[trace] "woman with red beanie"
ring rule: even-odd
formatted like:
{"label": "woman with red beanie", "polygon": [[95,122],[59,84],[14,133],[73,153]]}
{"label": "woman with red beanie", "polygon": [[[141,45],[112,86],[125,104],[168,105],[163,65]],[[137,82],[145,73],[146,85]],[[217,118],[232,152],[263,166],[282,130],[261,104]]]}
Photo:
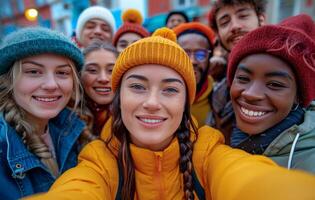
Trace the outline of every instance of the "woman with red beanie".
{"label": "woman with red beanie", "polygon": [[143,19],[141,14],[138,10],[134,9],[127,9],[122,15],[122,19],[124,23],[117,31],[113,39],[113,45],[117,48],[118,52],[119,52],[123,51],[126,47],[138,40],[145,37],[147,37],[151,34],[142,26]]}
{"label": "woman with red beanie", "polygon": [[314,110],[315,106],[312,102],[315,98],[315,89],[314,85],[315,71],[315,59],[314,55],[315,49],[315,26],[313,20],[308,15],[298,15],[287,19],[277,25],[267,25],[256,30],[245,36],[233,49],[229,58],[228,75],[228,79],[231,86],[230,94],[236,118],[236,128],[234,128],[231,139],[231,146],[242,149],[250,153],[264,155],[269,157],[279,164],[289,169],[292,168],[302,169],[310,172],[315,173],[315,114]]}

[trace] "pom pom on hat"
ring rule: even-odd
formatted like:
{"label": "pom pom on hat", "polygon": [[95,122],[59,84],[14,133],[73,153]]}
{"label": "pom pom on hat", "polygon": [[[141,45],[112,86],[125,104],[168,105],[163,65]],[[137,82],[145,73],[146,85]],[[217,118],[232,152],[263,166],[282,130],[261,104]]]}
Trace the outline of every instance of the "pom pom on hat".
{"label": "pom pom on hat", "polygon": [[165,27],[158,29],[154,32],[152,36],[159,36],[170,40],[174,42],[177,42],[177,38],[175,33],[169,29]]}
{"label": "pom pom on hat", "polygon": [[0,75],[5,73],[13,66],[14,62],[30,56],[33,56],[46,53],[50,53],[59,55],[64,56],[68,58],[74,62],[76,67],[79,72],[83,65],[84,59],[80,49],[68,38],[64,35],[56,31],[51,30],[46,28],[38,27],[32,27],[30,28],[24,28],[14,32],[8,35],[4,38],[2,43],[0,47]]}
{"label": "pom pom on hat", "polygon": [[142,38],[147,37],[151,34],[142,26],[142,21],[143,21],[141,13],[138,10],[134,9],[128,9],[123,13],[122,18],[124,22],[124,23],[118,30],[114,36],[113,41],[113,45],[116,46],[119,39],[124,33],[129,33],[129,32],[139,34]]}
{"label": "pom pom on hat", "polygon": [[196,84],[194,72],[192,64],[189,57],[186,53],[176,42],[176,36],[174,32],[170,29],[166,28],[162,28],[155,31],[151,37],[144,38],[132,44],[122,51],[116,61],[115,66],[112,73],[112,87],[113,91],[116,91],[125,72],[134,67],[146,64],[156,64],[165,66],[170,68],[174,70],[181,75],[186,84],[188,92],[189,100],[190,104],[192,104],[194,100],[196,91]]}
{"label": "pom pom on hat", "polygon": [[89,20],[94,19],[100,19],[106,22],[109,26],[111,28],[112,34],[115,34],[116,30],[116,23],[114,17],[111,12],[111,11],[104,7],[98,6],[91,6],[84,10],[80,15],[77,22],[76,29],[76,35],[79,42],[83,42],[82,41],[81,33],[85,25]]}
{"label": "pom pom on hat", "polygon": [[133,23],[137,24],[142,25],[143,19],[141,14],[138,10],[134,9],[129,9],[125,11],[122,16],[122,19],[124,23],[126,22]]}
{"label": "pom pom on hat", "polygon": [[227,74],[228,83],[231,85],[238,65],[241,60],[247,56],[253,54],[266,53],[277,57],[289,63],[295,74],[297,79],[299,100],[303,107],[307,107],[315,98],[315,89],[314,85],[315,69],[315,59],[314,55],[315,49],[315,24],[311,17],[305,14],[301,14],[296,16],[290,17],[283,21],[277,25],[265,25],[245,35],[235,46],[229,56]]}

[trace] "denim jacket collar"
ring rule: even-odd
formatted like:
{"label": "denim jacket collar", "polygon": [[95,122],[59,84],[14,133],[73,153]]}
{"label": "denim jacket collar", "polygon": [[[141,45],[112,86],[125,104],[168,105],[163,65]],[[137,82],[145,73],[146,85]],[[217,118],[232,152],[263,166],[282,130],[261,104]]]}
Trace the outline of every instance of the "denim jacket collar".
{"label": "denim jacket collar", "polygon": [[[59,170],[63,172],[64,165],[66,164],[65,162],[69,153],[83,129],[84,123],[73,113],[68,109],[64,109],[57,117],[49,121],[49,124],[48,124],[50,132],[55,148],[57,157],[58,157]],[[12,176],[21,176],[27,171],[34,168],[39,167],[44,168],[47,172],[46,168],[35,155],[29,151],[23,143],[20,136],[16,132],[14,129],[7,124],[6,138],[7,150],[7,159],[9,164],[12,171]],[[4,120],[2,113],[1,115],[1,121]]]}

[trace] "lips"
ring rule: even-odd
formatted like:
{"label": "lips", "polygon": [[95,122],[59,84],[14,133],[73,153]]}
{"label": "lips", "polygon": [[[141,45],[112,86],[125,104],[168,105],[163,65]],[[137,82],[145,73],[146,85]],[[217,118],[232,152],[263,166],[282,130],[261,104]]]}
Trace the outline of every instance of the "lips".
{"label": "lips", "polygon": [[241,112],[245,115],[249,117],[260,117],[265,115],[266,113],[267,112],[261,111],[250,110],[243,107],[240,107]]}
{"label": "lips", "polygon": [[62,96],[47,97],[45,97],[33,96],[34,99],[41,102],[49,102],[47,103],[52,102],[54,102],[60,99],[61,97]]}
{"label": "lips", "polygon": [[111,93],[112,90],[111,87],[93,87],[93,89],[94,89],[96,93],[103,95],[107,95]]}
{"label": "lips", "polygon": [[238,42],[241,38],[242,40],[242,37],[248,32],[240,32],[235,34],[234,34],[229,37],[228,40],[229,42],[234,43]]}
{"label": "lips", "polygon": [[136,116],[136,117],[141,123],[142,124],[146,127],[153,128],[151,127],[155,127],[161,125],[166,119],[167,121],[167,118],[156,116]]}

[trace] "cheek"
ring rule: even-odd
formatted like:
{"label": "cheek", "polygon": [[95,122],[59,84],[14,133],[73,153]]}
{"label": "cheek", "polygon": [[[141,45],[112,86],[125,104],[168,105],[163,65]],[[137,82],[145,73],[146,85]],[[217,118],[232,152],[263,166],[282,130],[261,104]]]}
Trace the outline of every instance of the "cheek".
{"label": "cheek", "polygon": [[63,80],[62,79],[59,83],[60,88],[63,92],[67,94],[68,92],[68,94],[70,93],[71,95],[74,89],[74,80],[72,78],[68,78],[70,79]]}
{"label": "cheek", "polygon": [[92,85],[95,79],[96,79],[95,76],[85,73],[84,72],[81,78],[84,89],[88,89],[88,88],[92,87]]}

